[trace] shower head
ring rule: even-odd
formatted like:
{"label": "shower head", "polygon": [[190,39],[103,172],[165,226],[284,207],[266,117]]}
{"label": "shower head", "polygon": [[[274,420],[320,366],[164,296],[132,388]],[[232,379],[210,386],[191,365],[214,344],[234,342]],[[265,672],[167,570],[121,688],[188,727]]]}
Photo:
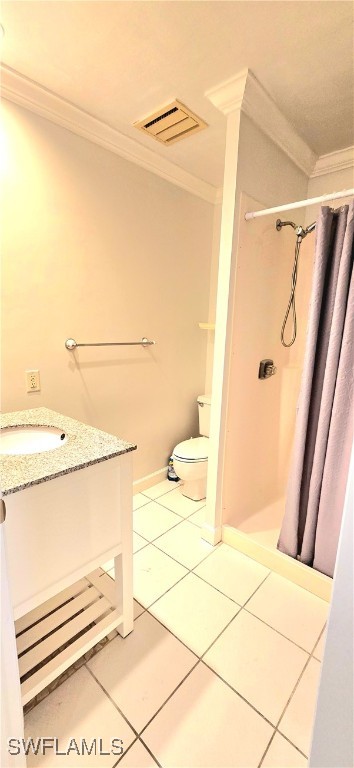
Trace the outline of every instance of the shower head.
{"label": "shower head", "polygon": [[297,225],[291,221],[282,221],[278,218],[276,222],[276,228],[278,232],[283,228],[281,227],[289,225],[294,229],[298,239],[301,242],[304,237],[309,233],[313,231],[316,225],[316,222],[314,222],[308,227],[304,229],[301,225]]}

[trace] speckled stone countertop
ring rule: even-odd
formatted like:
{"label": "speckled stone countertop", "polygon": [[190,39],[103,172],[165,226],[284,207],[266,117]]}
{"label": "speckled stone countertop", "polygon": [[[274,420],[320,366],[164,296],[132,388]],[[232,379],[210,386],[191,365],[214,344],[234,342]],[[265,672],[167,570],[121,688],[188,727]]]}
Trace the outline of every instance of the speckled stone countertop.
{"label": "speckled stone countertop", "polygon": [[61,428],[67,437],[67,441],[61,446],[52,450],[28,455],[4,455],[0,456],[1,482],[1,491],[4,496],[10,494],[88,466],[114,457],[136,449],[136,445],[122,440],[112,435],[46,408],[37,408],[20,411],[0,414],[0,428],[16,426],[48,426]]}

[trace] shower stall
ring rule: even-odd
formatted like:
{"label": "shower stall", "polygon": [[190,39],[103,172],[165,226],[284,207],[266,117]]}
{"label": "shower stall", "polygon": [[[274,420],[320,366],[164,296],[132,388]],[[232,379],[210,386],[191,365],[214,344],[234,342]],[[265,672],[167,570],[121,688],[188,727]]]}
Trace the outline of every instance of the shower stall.
{"label": "shower stall", "polygon": [[[296,292],[297,324],[297,337],[295,343],[288,347],[282,346],[280,337],[291,286],[296,236],[291,226],[277,231],[276,224],[278,218],[276,214],[249,222],[244,221],[244,212],[257,208],[256,201],[243,194],[239,228],[239,239],[234,301],[230,381],[233,388],[228,397],[228,426],[225,451],[224,498],[225,511],[224,524],[231,526],[261,545],[276,548],[284,510],[284,503],[294,430],[296,409],[304,354],[306,329],[313,265],[314,234],[309,234],[302,244],[299,259]],[[264,357],[274,361],[275,374],[265,379],[258,378],[259,363]]]}
{"label": "shower stall", "polygon": [[[286,495],[295,430],[295,423],[304,359],[315,251],[315,221],[306,226],[306,210],[288,210],[285,218],[302,224],[298,226],[285,226],[277,213],[250,221],[245,221],[245,212],[259,209],[257,202],[248,196],[241,194],[236,267],[233,291],[232,319],[223,474],[222,539],[233,546],[324,598],[330,599],[331,578],[278,551],[277,546],[285,511]],[[271,363],[268,376],[259,379],[260,362],[265,359]]]}

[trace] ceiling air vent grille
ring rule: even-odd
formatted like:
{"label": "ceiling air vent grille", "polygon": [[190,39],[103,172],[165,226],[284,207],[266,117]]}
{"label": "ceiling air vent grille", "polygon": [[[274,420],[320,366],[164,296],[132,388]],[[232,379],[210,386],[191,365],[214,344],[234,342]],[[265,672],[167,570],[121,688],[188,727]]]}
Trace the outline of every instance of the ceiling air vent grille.
{"label": "ceiling air vent grille", "polygon": [[141,121],[134,123],[135,127],[141,130],[155,139],[167,145],[171,144],[175,142],[207,127],[207,124],[193,113],[179,101],[175,101]]}

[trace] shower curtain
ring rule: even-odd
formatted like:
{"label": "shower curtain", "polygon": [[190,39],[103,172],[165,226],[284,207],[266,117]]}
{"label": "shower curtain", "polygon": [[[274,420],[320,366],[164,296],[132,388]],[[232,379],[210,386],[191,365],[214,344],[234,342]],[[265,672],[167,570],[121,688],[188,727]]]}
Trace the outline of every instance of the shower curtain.
{"label": "shower curtain", "polygon": [[354,201],[336,211],[323,206],[316,227],[316,242],[314,270],[304,364],[297,413],[293,454],[288,485],[285,513],[278,543],[279,550],[328,575],[333,576],[339,534],[353,437],[353,360],[354,310],[353,255]]}

